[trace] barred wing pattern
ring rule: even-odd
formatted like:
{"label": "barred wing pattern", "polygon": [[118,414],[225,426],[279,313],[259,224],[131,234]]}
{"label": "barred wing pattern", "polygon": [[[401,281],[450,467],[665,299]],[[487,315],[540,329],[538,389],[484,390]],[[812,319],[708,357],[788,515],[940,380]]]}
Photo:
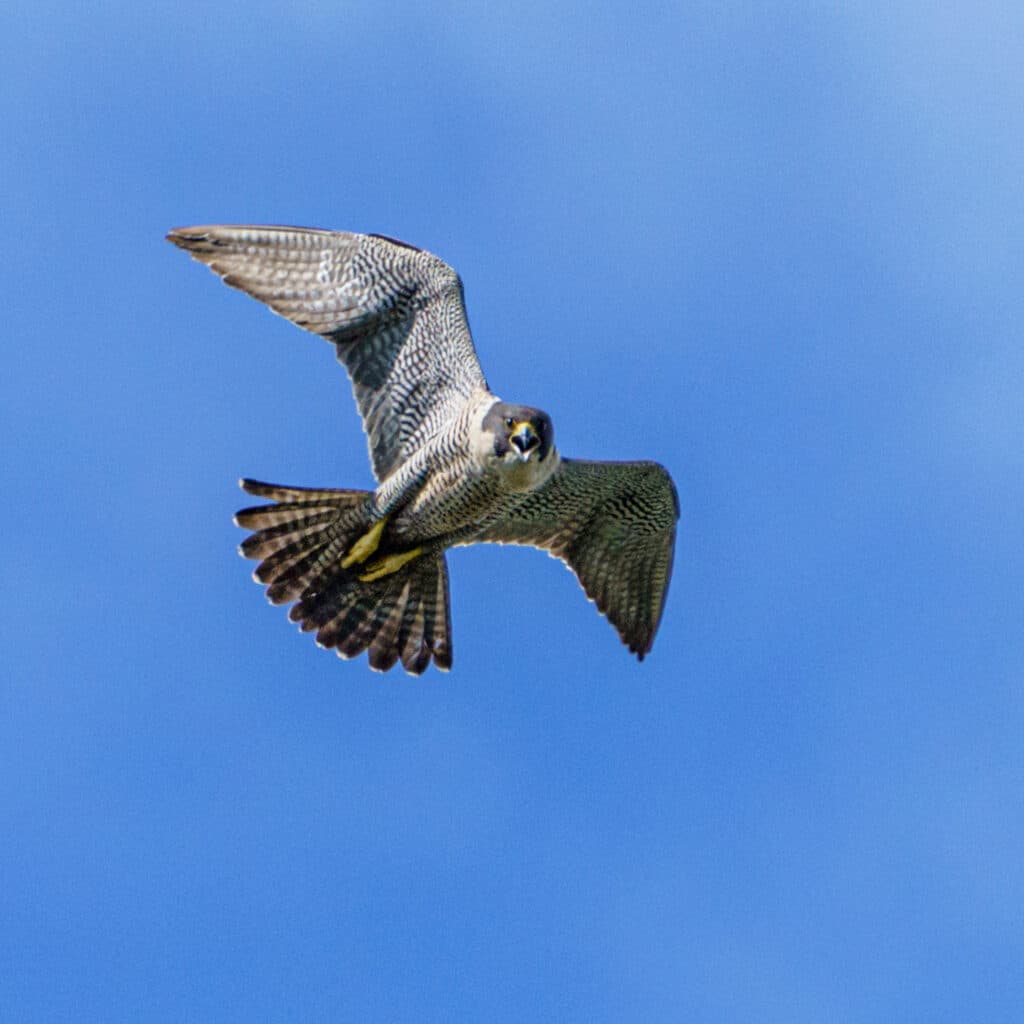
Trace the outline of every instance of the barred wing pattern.
{"label": "barred wing pattern", "polygon": [[548,484],[526,496],[474,536],[473,541],[528,545],[549,551],[572,568],[585,592],[617,630],[624,644],[642,660],[651,648],[659,624],[671,573],[676,523],[679,515],[678,498],[666,469],[654,462],[601,462],[564,459]]}
{"label": "barred wing pattern", "polygon": [[294,323],[335,343],[339,359],[348,370],[368,441],[374,473],[381,481],[456,415],[473,393],[487,388],[474,348],[465,312],[461,280],[451,267],[428,252],[381,236],[298,228],[259,226],[200,226],[176,229],[166,237],[222,277],[226,284],[244,291]]}

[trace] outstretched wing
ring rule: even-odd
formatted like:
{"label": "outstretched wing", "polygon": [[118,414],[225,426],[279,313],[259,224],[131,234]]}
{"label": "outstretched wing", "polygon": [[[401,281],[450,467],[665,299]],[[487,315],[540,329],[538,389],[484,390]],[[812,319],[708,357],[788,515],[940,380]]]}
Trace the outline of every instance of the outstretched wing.
{"label": "outstretched wing", "polygon": [[336,345],[339,361],[346,365],[366,431],[374,473],[381,481],[460,410],[468,397],[487,387],[475,353],[465,313],[461,281],[453,269],[433,254],[380,236],[287,227],[259,226],[201,226],[175,229],[166,237],[222,277],[224,282],[267,304],[272,310],[305,329],[325,337]]}
{"label": "outstretched wing", "polygon": [[676,524],[679,515],[678,500],[671,478],[663,467],[653,462],[599,462],[563,459],[558,469],[544,486],[526,495],[473,538],[478,541],[527,545],[545,549],[571,567],[586,593],[617,630],[623,642],[641,659],[650,651],[658,627],[671,574]]}

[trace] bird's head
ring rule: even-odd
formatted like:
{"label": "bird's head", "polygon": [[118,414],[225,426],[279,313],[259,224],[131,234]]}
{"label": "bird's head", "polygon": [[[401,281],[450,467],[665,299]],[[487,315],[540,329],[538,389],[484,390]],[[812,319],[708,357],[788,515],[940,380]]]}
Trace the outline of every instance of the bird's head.
{"label": "bird's head", "polygon": [[546,480],[558,460],[554,445],[554,432],[550,417],[542,411],[534,408],[497,401],[487,412],[482,425],[491,447],[491,453],[509,476],[512,490],[530,490]]}
{"label": "bird's head", "polygon": [[485,431],[489,431],[493,438],[493,450],[495,455],[504,461],[543,462],[553,448],[553,426],[547,414],[534,408],[497,401],[490,409],[485,417],[483,425]]}

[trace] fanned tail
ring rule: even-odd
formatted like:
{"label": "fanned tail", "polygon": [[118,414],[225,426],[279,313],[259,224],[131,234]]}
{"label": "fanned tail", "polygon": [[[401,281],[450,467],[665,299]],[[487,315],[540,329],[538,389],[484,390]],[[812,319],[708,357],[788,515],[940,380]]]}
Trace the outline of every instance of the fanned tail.
{"label": "fanned tail", "polygon": [[342,557],[371,524],[366,491],[282,487],[246,479],[239,482],[247,493],[272,500],[274,504],[246,508],[235,515],[236,525],[256,531],[238,549],[245,557],[262,560],[253,575],[258,582],[267,584],[267,596],[275,605],[297,601],[288,616],[306,632],[316,631],[316,643],[326,648],[335,648],[342,658],[352,658],[366,650],[371,668],[388,671],[399,659],[409,674],[420,675],[433,660],[439,669],[450,669],[452,657],[447,570],[444,554],[424,554],[390,574],[369,581],[358,578],[362,567],[342,568]]}

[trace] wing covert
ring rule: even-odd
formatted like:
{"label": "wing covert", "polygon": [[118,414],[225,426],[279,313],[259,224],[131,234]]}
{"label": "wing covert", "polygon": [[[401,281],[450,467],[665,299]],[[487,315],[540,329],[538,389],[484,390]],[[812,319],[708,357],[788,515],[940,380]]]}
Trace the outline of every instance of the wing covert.
{"label": "wing covert", "polygon": [[474,541],[519,544],[541,548],[565,562],[577,577],[586,594],[615,627],[622,640],[641,660],[651,649],[662,613],[671,574],[676,524],[679,514],[678,499],[670,476],[661,465],[651,462],[603,462],[563,459],[559,468],[544,486],[528,494],[474,537]]}
{"label": "wing covert", "polygon": [[292,322],[331,341],[348,372],[367,436],[374,473],[381,481],[453,416],[473,393],[487,388],[474,348],[464,307],[461,281],[453,269],[436,256],[420,249],[381,236],[288,227],[221,225],[174,229],[167,238],[219,274],[226,284],[246,292]]}

